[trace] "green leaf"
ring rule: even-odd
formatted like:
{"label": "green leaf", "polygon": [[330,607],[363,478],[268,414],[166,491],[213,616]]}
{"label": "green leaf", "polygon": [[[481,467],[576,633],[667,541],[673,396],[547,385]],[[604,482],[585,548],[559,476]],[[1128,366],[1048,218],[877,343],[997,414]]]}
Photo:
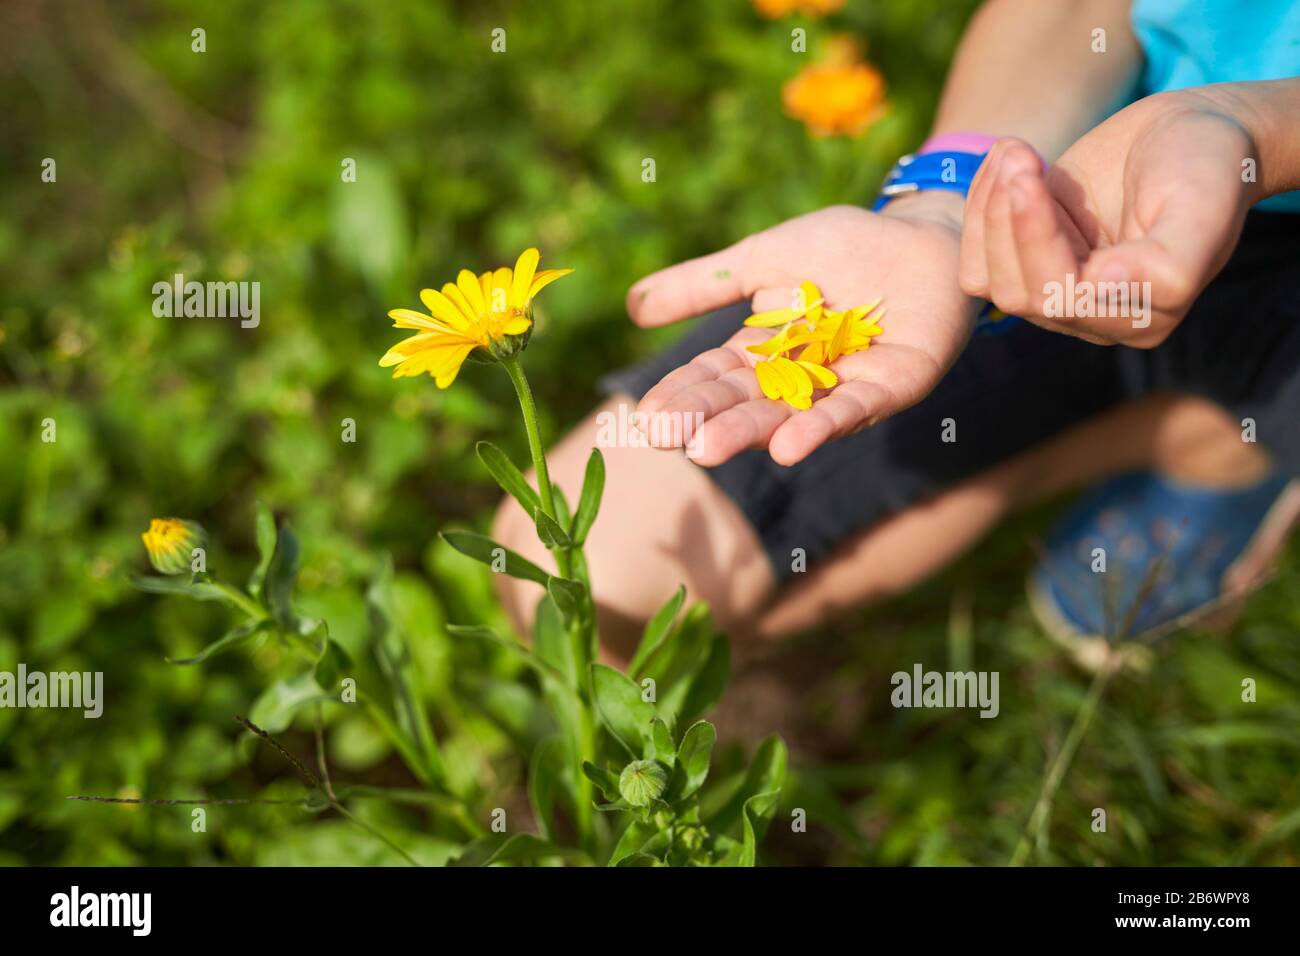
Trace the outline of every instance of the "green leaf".
{"label": "green leaf", "polygon": [[384,553],[366,592],[366,603],[369,628],[369,653],[364,659],[367,666],[374,664],[372,680],[366,684],[366,696],[372,715],[384,726],[385,732],[402,753],[406,761],[426,785],[433,786],[443,780],[446,773],[418,679],[420,675],[412,659],[409,636],[395,611],[392,558]]}
{"label": "green leaf", "polygon": [[770,791],[752,796],[744,802],[742,815],[743,819],[742,852],[738,866],[753,867],[756,862],[757,842],[761,840],[776,809],[779,798],[779,791]]}
{"label": "green leaf", "polygon": [[557,793],[563,791],[564,751],[563,741],[556,737],[550,737],[537,746],[530,762],[528,781],[528,793],[534,816],[544,837],[549,840],[555,838],[555,810]]}
{"label": "green leaf", "polygon": [[549,594],[567,624],[576,624],[581,620],[585,605],[586,590],[579,582],[551,575],[546,583]]}
{"label": "green leaf", "polygon": [[743,844],[739,841],[726,836],[716,834],[711,836],[709,843],[712,859],[708,865],[715,867],[736,867],[742,865],[744,850]]}
{"label": "green leaf", "polygon": [[587,779],[591,781],[606,799],[611,802],[619,800],[621,796],[619,790],[619,774],[607,769],[599,767],[589,762],[584,760],[582,764],[582,770]]}
{"label": "green leaf", "polygon": [[667,725],[663,720],[656,717],[652,724],[652,735],[653,753],[647,755],[647,759],[651,759],[661,762],[670,770],[674,767],[676,760],[676,750],[671,733]]}
{"label": "green leaf", "polygon": [[567,686],[577,687],[580,675],[585,669],[580,667],[572,638],[553,599],[548,594],[539,601],[534,617],[533,649],[537,656],[551,665],[562,675]]}
{"label": "green leaf", "polygon": [[560,525],[539,506],[535,511],[533,516],[538,537],[548,549],[563,548],[568,548],[571,544],[569,537]]}
{"label": "green leaf", "polygon": [[316,665],[314,672],[315,679],[320,688],[330,695],[338,692],[340,680],[352,665],[351,658],[345,649],[334,640],[325,636],[325,649]]}
{"label": "green leaf", "polygon": [[584,543],[597,516],[605,484],[605,467],[602,455],[598,448],[593,448],[586,466],[585,475],[577,511],[572,524],[572,536],[574,543],[580,546]]}
{"label": "green leaf", "polygon": [[557,522],[563,527],[567,528],[572,526],[571,510],[566,497],[558,484],[552,484],[552,490]]}
{"label": "green leaf", "polygon": [[718,634],[713,637],[707,658],[701,669],[692,677],[689,690],[678,712],[678,719],[685,721],[708,712],[721,697],[728,683],[730,659],[729,642],[725,634]]}
{"label": "green leaf", "polygon": [[564,685],[564,675],[548,662],[540,658],[526,646],[514,639],[500,635],[492,628],[480,625],[469,625],[447,624],[446,629],[450,635],[488,641],[508,651],[519,661],[535,671],[545,679],[558,681]]}
{"label": "green leaf", "polygon": [[323,694],[315,679],[314,673],[309,671],[289,680],[282,680],[274,683],[255,701],[248,716],[250,721],[271,734],[281,733],[288,727],[296,713],[303,707],[313,702],[336,701],[335,696]]}
{"label": "green leaf", "polygon": [[654,706],[642,699],[640,688],[628,677],[614,669],[594,662],[591,666],[592,686],[596,705],[605,726],[634,759],[640,757],[652,746],[652,723],[656,715]]}
{"label": "green leaf", "polygon": [[528,833],[510,834],[490,834],[469,844],[461,855],[446,864],[453,867],[486,866],[502,863],[534,863],[542,860],[559,859],[582,865],[591,865],[591,859],[581,850],[561,847]]}
{"label": "green leaf", "polygon": [[739,788],[730,798],[706,823],[711,831],[719,833],[726,831],[741,818],[745,802],[752,796],[780,790],[784,782],[787,768],[787,750],[782,740],[774,735],[763,741],[756,753]]}
{"label": "green leaf", "polygon": [[683,584],[645,626],[642,638],[634,655],[627,668],[629,674],[640,676],[642,669],[672,634],[674,623],[685,598],[685,588]]}
{"label": "green leaf", "polygon": [[185,658],[167,658],[168,662],[177,665],[191,665],[200,663],[212,657],[233,649],[247,642],[256,636],[273,630],[274,626],[271,621],[263,619],[259,621],[252,621],[233,629],[217,640],[209,644],[196,655]]}
{"label": "green leaf", "polygon": [[623,860],[640,853],[643,847],[659,833],[658,828],[654,823],[633,819],[625,829],[610,856],[609,866],[618,866]]}
{"label": "green leaf", "polygon": [[498,447],[487,441],[479,441],[476,446],[478,457],[493,476],[499,486],[519,503],[527,514],[534,515],[540,506],[540,500],[537,493],[531,486],[522,472]]}
{"label": "green leaf", "polygon": [[656,711],[672,726],[688,726],[690,715],[683,715],[681,711],[697,675],[708,661],[716,634],[707,605],[698,601],[681,616],[676,627],[672,629],[658,652],[649,658],[635,677],[639,681],[647,677],[654,678],[657,686]]}
{"label": "green leaf", "polygon": [[201,601],[222,601],[235,607],[228,596],[222,589],[206,581],[197,581],[183,577],[143,576],[135,575],[130,578],[132,586],[147,593],[184,596]]}
{"label": "green leaf", "polygon": [[514,552],[505,548],[486,536],[469,531],[443,531],[440,536],[454,549],[490,567],[495,571],[503,571],[511,576],[532,581],[546,587],[549,575],[536,565]]}
{"label": "green leaf", "polygon": [[621,859],[615,866],[622,868],[643,867],[665,867],[669,865],[651,855],[639,851]]}
{"label": "green leaf", "polygon": [[687,730],[678,749],[676,767],[666,798],[670,803],[688,798],[697,792],[706,780],[710,767],[711,755],[717,736],[715,727],[707,721],[698,721]]}
{"label": "green leaf", "polygon": [[275,520],[271,511],[263,505],[259,504],[256,511],[255,522],[255,535],[259,558],[258,564],[250,577],[248,587],[250,592],[255,599],[261,600],[265,579],[275,551],[278,535]]}
{"label": "green leaf", "polygon": [[297,625],[292,606],[292,597],[297,578],[300,553],[299,542],[286,522],[280,529],[272,558],[267,570],[265,585],[265,603],[273,618],[286,630],[297,631]]}

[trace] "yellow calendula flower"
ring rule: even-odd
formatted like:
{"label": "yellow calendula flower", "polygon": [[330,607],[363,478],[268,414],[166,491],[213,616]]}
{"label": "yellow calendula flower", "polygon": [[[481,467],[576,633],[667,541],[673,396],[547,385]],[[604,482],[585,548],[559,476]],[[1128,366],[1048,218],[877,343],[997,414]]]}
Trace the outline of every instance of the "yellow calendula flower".
{"label": "yellow calendula flower", "polygon": [[194,549],[206,548],[207,536],[202,526],[195,522],[177,518],[153,518],[148,530],[141,535],[152,566],[162,574],[175,575],[191,571]]}
{"label": "yellow calendula flower", "polygon": [[845,0],[753,0],[754,7],[762,16],[772,19],[778,19],[796,13],[814,17],[836,12],[844,6]]}
{"label": "yellow calendula flower", "polygon": [[832,44],[826,60],[808,66],[784,85],[782,93],[783,105],[788,116],[803,122],[814,136],[853,135],[861,132],[885,115],[887,109],[884,78],[879,71],[869,64],[859,60],[858,47],[849,39],[840,39]]}
{"label": "yellow calendula flower", "polygon": [[380,359],[380,367],[395,366],[393,378],[429,373],[440,389],[450,386],[470,354],[488,360],[510,358],[525,347],[532,325],[532,299],[551,282],[571,273],[572,269],[536,270],[541,255],[535,247],[521,253],[513,269],[505,266],[476,276],[468,270],[461,270],[455,283],[446,283],[441,290],[423,289],[419,295],[429,314],[409,309],[395,309],[388,313],[396,328],[417,330],[417,334],[397,344]]}
{"label": "yellow calendula flower", "polygon": [[763,394],[770,399],[785,401],[793,407],[802,410],[811,407],[811,398],[814,388],[830,388],[837,384],[837,377],[828,369],[814,363],[790,359],[779,355],[756,364],[755,373]]}

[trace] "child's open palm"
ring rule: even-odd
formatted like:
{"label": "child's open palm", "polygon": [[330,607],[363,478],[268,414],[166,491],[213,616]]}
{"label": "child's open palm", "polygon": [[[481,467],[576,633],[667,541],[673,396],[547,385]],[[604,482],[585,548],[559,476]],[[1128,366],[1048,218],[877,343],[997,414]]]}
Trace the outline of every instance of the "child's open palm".
{"label": "child's open palm", "polygon": [[[888,311],[881,323],[885,330],[868,349],[842,357],[830,366],[839,379],[836,387],[815,392],[812,407],[802,411],[763,396],[752,368],[760,357],[745,348],[774,334],[774,329],[740,328],[726,343],[670,373],[643,397],[638,413],[701,414],[705,423],[693,437],[692,456],[701,465],[716,465],[749,448],[767,448],[775,462],[790,465],[802,460],[824,443],[879,421],[922,400],[949,369],[968,339],[974,315],[974,303],[961,292],[956,280],[960,241],[953,194],[925,194],[897,200],[880,215],[856,207],[836,206],[805,215],[751,236],[722,251],[673,266],[640,280],[628,293],[628,312],[639,326],[653,327],[687,319],[748,298],[755,312],[790,307],[800,282],[810,280],[819,287],[829,308],[848,309],[880,298]],[[673,429],[649,430],[653,433],[673,433]]]}

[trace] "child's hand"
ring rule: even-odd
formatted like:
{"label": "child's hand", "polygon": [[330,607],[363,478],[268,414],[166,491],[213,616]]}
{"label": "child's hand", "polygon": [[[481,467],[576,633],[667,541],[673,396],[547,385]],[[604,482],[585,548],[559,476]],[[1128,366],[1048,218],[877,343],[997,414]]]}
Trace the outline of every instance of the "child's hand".
{"label": "child's hand", "polygon": [[[989,298],[1001,309],[1049,328],[1101,343],[1153,347],[1169,335],[1232,252],[1257,187],[1243,181],[1243,161],[1259,156],[1226,91],[1210,87],[1154,95],[1131,105],[1079,139],[1045,172],[1032,148],[1011,138],[997,143],[976,176],[967,201],[961,251],[961,286],[968,294]],[[1103,297],[1089,315],[1088,293]]]}
{"label": "child's hand", "polygon": [[696,316],[748,298],[755,312],[791,306],[796,287],[806,278],[819,286],[830,308],[849,308],[884,298],[884,332],[868,349],[842,358],[832,365],[840,384],[816,395],[812,408],[802,411],[763,397],[752,369],[758,357],[744,348],[774,334],[772,329],[742,328],[723,346],[705,353],[671,373],[645,395],[637,410],[642,413],[704,414],[705,423],[693,437],[692,456],[699,464],[716,465],[749,448],[768,448],[773,460],[786,465],[798,462],[826,442],[875,423],[918,402],[931,391],[965,346],[973,322],[974,304],[956,285],[962,198],[951,193],[929,192],[898,198],[880,215],[856,207],[836,206],[805,215],[749,237],[723,251],[675,265],[638,281],[628,293],[628,312],[638,325],[651,328]]}

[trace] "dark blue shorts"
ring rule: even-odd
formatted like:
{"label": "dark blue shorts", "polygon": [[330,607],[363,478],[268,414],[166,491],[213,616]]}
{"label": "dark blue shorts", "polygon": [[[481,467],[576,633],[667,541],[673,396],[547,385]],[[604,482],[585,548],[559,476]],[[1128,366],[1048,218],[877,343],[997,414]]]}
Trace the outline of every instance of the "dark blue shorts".
{"label": "dark blue shorts", "polygon": [[[1235,254],[1173,334],[1152,350],[1098,346],[1022,323],[1006,334],[973,338],[953,368],[924,401],[874,427],[826,445],[794,467],[778,466],[764,450],[748,451],[707,473],[751,521],[780,580],[791,576],[791,550],[803,547],[810,566],[857,532],[1116,405],[1156,392],[1192,394],[1214,401],[1238,419],[1254,419],[1257,439],[1289,474],[1300,476],[1300,215],[1251,212]],[[742,304],[702,318],[669,350],[645,362],[613,373],[601,381],[603,391],[640,397],[670,371],[731,337],[750,310]],[[956,421],[956,442],[942,441],[942,421],[950,417]]]}

